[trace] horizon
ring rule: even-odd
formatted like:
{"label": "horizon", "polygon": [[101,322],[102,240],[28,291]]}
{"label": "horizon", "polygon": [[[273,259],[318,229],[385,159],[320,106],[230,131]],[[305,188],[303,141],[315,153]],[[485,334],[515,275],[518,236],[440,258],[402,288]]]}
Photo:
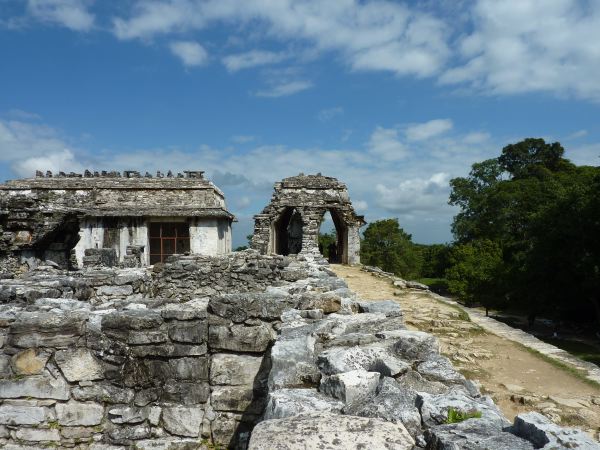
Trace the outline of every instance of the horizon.
{"label": "horizon", "polygon": [[600,69],[600,59],[593,43],[600,39],[600,4],[581,0],[500,2],[487,0],[378,2],[346,0],[326,4],[310,0],[301,3],[221,0],[126,1],[117,5],[88,0],[27,0],[0,4],[0,45],[5,63],[0,74],[0,180],[34,177],[36,171],[118,170],[160,171],[204,170],[206,178],[224,191],[228,209],[240,220],[233,227],[233,247],[244,245],[253,227],[252,217],[268,204],[275,182],[301,172],[335,177],[347,185],[355,209],[369,222],[394,216],[416,244],[452,242],[450,223],[457,209],[448,205],[449,179],[469,173],[471,164],[499,155],[504,146],[530,136],[562,143],[566,158],[581,166],[600,164],[600,81],[594,76]]}

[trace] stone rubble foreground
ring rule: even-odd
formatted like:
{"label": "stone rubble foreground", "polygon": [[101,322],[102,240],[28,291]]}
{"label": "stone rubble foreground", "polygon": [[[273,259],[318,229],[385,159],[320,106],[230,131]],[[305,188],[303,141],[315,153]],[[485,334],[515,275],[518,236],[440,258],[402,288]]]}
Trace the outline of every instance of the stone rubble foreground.
{"label": "stone rubble foreground", "polygon": [[[449,360],[440,354],[437,339],[428,333],[406,330],[397,302],[364,302],[331,272],[320,255],[264,256],[250,250],[217,257],[179,256],[151,269],[88,269],[74,273],[42,266],[19,277],[0,282],[0,400],[0,445],[7,449],[59,448],[121,449],[184,449],[220,447],[260,449],[350,448],[397,449],[476,449],[599,448],[598,444],[581,431],[559,427],[537,413],[521,414],[512,426],[489,398],[453,368]],[[447,423],[449,409],[465,413],[479,412],[481,416],[456,423]]]}

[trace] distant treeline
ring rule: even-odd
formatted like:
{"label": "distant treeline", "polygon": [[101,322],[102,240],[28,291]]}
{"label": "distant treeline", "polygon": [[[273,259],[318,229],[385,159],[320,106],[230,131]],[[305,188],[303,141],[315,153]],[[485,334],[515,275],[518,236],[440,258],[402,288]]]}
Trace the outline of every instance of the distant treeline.
{"label": "distant treeline", "polygon": [[532,317],[543,316],[557,320],[600,321],[600,167],[577,166],[563,157],[564,149],[559,142],[548,144],[542,139],[531,138],[504,147],[499,157],[476,163],[467,177],[451,179],[450,204],[460,207],[460,212],[454,217],[452,229],[455,240],[452,244],[427,246],[412,243],[411,236],[401,229],[396,218],[373,222],[365,229],[361,254],[363,264],[375,265],[406,278],[444,278],[451,293],[463,302],[500,310],[516,309]]}

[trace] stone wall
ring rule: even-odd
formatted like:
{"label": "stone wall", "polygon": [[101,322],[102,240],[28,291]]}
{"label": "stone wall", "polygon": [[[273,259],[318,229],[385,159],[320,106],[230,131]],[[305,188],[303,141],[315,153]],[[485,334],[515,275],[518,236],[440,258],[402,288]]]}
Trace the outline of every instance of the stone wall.
{"label": "stone wall", "polygon": [[[270,257],[247,251],[216,258],[175,257],[153,269],[87,270],[74,274],[43,266],[14,279],[2,281],[0,313],[0,446],[17,450],[46,447],[107,449],[191,449],[212,446],[259,449],[342,448],[457,448],[517,450],[539,448],[597,448],[597,444],[577,430],[561,429],[538,415],[520,415],[512,427],[491,400],[453,368],[449,360],[439,354],[437,339],[425,333],[406,330],[399,305],[395,301],[363,302],[318,257]],[[450,409],[475,417],[458,423],[447,423]]]}

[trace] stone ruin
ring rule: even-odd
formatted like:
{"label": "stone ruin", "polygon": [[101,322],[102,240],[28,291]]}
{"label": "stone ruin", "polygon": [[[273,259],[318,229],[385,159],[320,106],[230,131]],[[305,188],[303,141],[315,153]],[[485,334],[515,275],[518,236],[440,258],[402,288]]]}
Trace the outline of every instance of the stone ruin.
{"label": "stone ruin", "polygon": [[337,252],[338,262],[345,264],[360,264],[360,227],[365,224],[364,217],[357,215],[352,206],[346,186],[334,178],[318,175],[299,175],[294,177],[286,178],[275,184],[272,200],[262,212],[254,217],[255,224],[251,247],[263,254],[279,254],[284,255],[304,253],[319,252],[318,243],[320,225],[326,212],[330,212],[334,223],[337,237]]}
{"label": "stone ruin", "polygon": [[[75,272],[41,262],[24,273],[3,272],[0,284],[0,446],[7,449],[68,448],[101,450],[132,449],[311,449],[316,448],[425,449],[519,449],[599,448],[596,443],[580,431],[558,427],[537,413],[520,414],[511,425],[489,398],[454,369],[450,361],[440,354],[437,339],[427,333],[407,330],[398,304],[393,301],[363,301],[329,269],[328,263],[314,251],[285,255],[264,255],[254,249],[221,255],[173,255],[150,267],[86,267]],[[449,409],[477,416],[457,423],[448,423]]]}
{"label": "stone ruin", "polygon": [[148,265],[164,261],[169,255],[186,253],[212,255],[231,252],[231,224],[235,217],[227,211],[223,194],[214,184],[204,179],[202,171],[188,171],[174,175],[169,171],[166,176],[160,172],[154,177],[147,173],[143,176],[138,171],[110,172],[91,172],[87,170],[82,174],[60,172],[56,177],[49,171],[44,174],[38,170],[36,178],[9,181],[0,185],[0,252],[31,263],[50,260],[62,268],[81,268],[85,265],[113,266],[121,264],[132,267]]}

